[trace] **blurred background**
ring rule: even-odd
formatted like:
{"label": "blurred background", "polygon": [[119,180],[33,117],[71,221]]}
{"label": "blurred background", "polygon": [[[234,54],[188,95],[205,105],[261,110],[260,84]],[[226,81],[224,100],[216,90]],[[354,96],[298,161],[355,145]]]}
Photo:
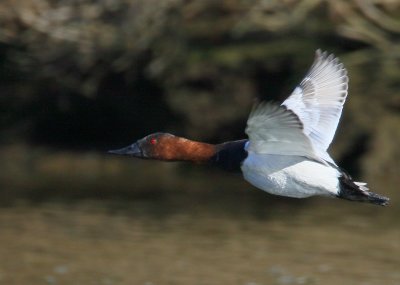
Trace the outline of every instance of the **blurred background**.
{"label": "blurred background", "polygon": [[[251,285],[274,284],[400,284],[400,195],[399,191],[400,177],[400,2],[396,0],[303,0],[270,1],[254,0],[100,0],[3,0],[0,4],[0,257],[0,284],[186,284],[230,284]],[[318,48],[334,53],[345,63],[350,77],[350,92],[338,131],[330,151],[335,160],[358,180],[367,181],[373,191],[392,198],[388,208],[325,198],[299,200],[272,196],[250,186],[239,175],[229,174],[202,166],[128,159],[107,155],[106,150],[122,147],[152,132],[161,131],[212,143],[243,138],[247,116],[255,99],[280,101],[286,98],[306,73]]]}

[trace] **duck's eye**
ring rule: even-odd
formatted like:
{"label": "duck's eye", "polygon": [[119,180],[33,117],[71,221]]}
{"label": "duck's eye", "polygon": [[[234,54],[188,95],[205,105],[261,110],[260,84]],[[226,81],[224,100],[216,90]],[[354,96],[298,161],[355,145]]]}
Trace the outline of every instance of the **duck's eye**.
{"label": "duck's eye", "polygon": [[155,145],[157,143],[157,139],[155,138],[151,138],[149,142],[150,142],[151,145]]}

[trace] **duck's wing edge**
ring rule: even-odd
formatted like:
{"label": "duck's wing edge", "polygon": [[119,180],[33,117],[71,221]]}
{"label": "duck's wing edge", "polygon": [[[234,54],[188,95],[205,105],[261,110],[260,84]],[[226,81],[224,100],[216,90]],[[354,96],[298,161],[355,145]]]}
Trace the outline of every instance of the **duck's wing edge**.
{"label": "duck's wing edge", "polygon": [[317,49],[314,61],[306,76],[287,99],[281,104],[295,113],[303,124],[304,133],[308,136],[316,151],[323,153],[327,150],[334,136],[341,116],[343,105],[345,102],[348,92],[348,80],[347,71],[337,57]]}

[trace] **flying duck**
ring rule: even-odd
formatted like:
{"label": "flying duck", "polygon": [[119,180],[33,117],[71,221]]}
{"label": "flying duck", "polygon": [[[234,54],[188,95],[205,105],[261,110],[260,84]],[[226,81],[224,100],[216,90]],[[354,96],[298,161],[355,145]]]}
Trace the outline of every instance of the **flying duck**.
{"label": "flying duck", "polygon": [[249,115],[245,132],[249,139],[225,142],[217,145],[194,141],[167,133],[153,133],[124,148],[110,151],[110,153],[154,160],[202,162],[218,166],[226,170],[242,172],[244,179],[254,186],[271,194],[297,198],[304,198],[318,195],[334,197],[355,201],[366,202],[384,206],[388,204],[389,198],[369,191],[366,183],[354,181],[351,176],[338,166],[327,152],[335,133],[348,92],[348,81],[347,71],[337,57],[317,49],[314,62],[305,77],[288,98],[281,104],[263,102],[255,106]]}

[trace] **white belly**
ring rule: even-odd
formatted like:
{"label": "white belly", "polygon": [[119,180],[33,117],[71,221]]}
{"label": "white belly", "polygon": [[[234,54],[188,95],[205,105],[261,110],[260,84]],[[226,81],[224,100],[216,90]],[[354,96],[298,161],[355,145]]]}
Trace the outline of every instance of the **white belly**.
{"label": "white belly", "polygon": [[308,159],[303,157],[295,156],[256,154],[250,152],[248,156],[244,161],[241,168],[245,179],[253,185],[269,193],[277,195],[299,198],[303,198],[318,195],[336,195],[338,192],[338,180],[339,172],[334,168]]}

